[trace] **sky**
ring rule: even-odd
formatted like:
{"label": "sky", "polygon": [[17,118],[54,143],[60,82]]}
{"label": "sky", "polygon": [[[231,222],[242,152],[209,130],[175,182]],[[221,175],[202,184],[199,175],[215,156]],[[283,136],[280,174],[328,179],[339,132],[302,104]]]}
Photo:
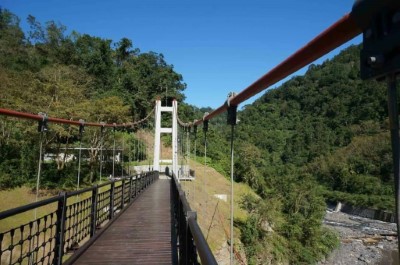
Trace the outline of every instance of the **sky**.
{"label": "sky", "polygon": [[[224,103],[229,92],[240,92],[346,14],[351,11],[354,0],[327,1],[321,0],[198,0],[67,0],[0,0],[0,6],[9,10],[21,18],[21,26],[27,30],[26,18],[30,14],[43,24],[47,21],[53,20],[66,26],[69,31],[75,31],[117,41],[124,37],[131,39],[135,48],[139,48],[142,52],[153,51],[164,55],[167,63],[174,65],[174,70],[183,75],[187,88],[184,92],[186,96],[186,102],[199,107],[218,107]],[[325,59],[330,58],[349,45],[361,43],[361,37],[356,38],[315,62],[320,63]],[[243,106],[252,102],[263,93],[241,104]],[[294,74],[304,74],[306,67]]]}

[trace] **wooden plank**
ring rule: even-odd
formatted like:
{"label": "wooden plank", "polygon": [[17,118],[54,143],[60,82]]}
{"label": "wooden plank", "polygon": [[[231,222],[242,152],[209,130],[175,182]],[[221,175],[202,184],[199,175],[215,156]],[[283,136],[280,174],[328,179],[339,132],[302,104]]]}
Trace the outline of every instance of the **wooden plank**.
{"label": "wooden plank", "polygon": [[82,254],[74,264],[78,265],[85,264],[166,264],[172,264],[171,225],[170,185],[170,180],[166,179],[160,179],[151,185],[99,238],[90,246],[86,252]]}

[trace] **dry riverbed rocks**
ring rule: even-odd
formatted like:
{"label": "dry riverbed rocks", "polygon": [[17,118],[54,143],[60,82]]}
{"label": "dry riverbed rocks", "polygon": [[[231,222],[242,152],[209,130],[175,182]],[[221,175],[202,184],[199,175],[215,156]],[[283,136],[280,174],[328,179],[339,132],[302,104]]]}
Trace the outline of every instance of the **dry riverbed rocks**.
{"label": "dry riverbed rocks", "polygon": [[358,217],[340,212],[336,212],[328,211],[324,220],[324,225],[332,228],[338,232],[341,242],[340,247],[333,252],[327,259],[318,263],[318,265],[348,265],[346,264],[357,265],[373,264],[384,265],[391,265],[398,264],[397,257],[397,233],[396,224]]}

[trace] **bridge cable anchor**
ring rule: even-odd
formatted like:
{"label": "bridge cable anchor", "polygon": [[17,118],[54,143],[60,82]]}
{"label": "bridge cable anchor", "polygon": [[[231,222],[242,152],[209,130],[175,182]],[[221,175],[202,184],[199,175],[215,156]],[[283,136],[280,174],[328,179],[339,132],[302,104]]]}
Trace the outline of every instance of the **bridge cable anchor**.
{"label": "bridge cable anchor", "polygon": [[232,106],[231,101],[236,95],[236,93],[232,92],[231,91],[228,95],[228,98],[225,104],[227,105],[227,124],[230,125],[236,125],[238,121],[237,118],[237,105],[233,105]]}
{"label": "bridge cable anchor", "polygon": [[80,119],[79,122],[80,123],[79,128],[79,134],[81,140],[83,134],[85,131],[85,121],[82,119]]}
{"label": "bridge cable anchor", "polygon": [[100,131],[100,161],[99,178],[101,184],[102,182],[102,176],[103,160],[103,156],[104,140],[105,122],[100,122],[101,126]]}
{"label": "bridge cable anchor", "polygon": [[41,116],[42,119],[38,121],[38,132],[47,132],[48,130],[48,117],[46,113],[40,112],[39,111],[38,115]]}

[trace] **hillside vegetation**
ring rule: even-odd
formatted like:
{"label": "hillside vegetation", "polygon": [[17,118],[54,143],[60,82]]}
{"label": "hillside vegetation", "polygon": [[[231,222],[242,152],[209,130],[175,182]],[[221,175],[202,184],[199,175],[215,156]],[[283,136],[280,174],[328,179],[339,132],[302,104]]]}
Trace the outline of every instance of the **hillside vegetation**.
{"label": "hillside vegetation", "polygon": [[[359,60],[360,46],[352,46],[320,65],[311,65],[305,75],[294,77],[279,87],[269,90],[251,105],[245,105],[239,113],[240,123],[236,126],[235,157],[235,180],[249,185],[256,194],[245,192],[240,204],[243,209],[234,221],[240,235],[249,264],[312,264],[329,254],[338,243],[336,235],[321,226],[327,201],[340,201],[355,205],[394,210],[393,179],[387,117],[385,84],[374,81],[362,82],[359,77]],[[183,101],[185,84],[181,75],[166,61],[162,54],[151,52],[143,53],[127,38],[115,41],[75,32],[66,33],[66,27],[53,21],[41,24],[32,16],[27,17],[30,31],[24,33],[19,26],[19,19],[9,11],[0,8],[0,107],[32,113],[44,112],[53,117],[76,120],[81,119],[93,122],[124,123],[144,118],[152,110],[155,97],[163,97],[168,89],[168,96]],[[83,185],[90,185],[99,178],[98,148],[104,147],[106,156],[110,157],[115,135],[118,148],[123,149],[123,162],[147,160],[150,148],[136,148],[147,142],[131,131],[152,129],[152,120],[140,127],[115,132],[110,128],[102,134],[99,128],[86,128],[81,138],[77,127],[52,124],[43,138],[44,148],[48,154],[75,154],[81,143],[90,150],[83,153],[82,174]],[[0,190],[35,184],[38,165],[40,136],[35,122],[0,116]],[[226,115],[221,115],[211,121],[207,141],[207,162],[227,178],[230,172],[229,147],[230,129],[226,124]],[[67,162],[63,158],[43,164],[41,188],[70,189],[75,186],[77,161]],[[199,119],[211,108],[199,108],[180,102],[179,115],[184,122]],[[199,127],[196,157],[205,156],[203,133]],[[205,201],[195,204],[201,214],[204,202],[210,218],[209,207],[215,207],[215,200],[209,205]],[[104,163],[104,175],[111,174],[111,157]],[[119,174],[124,174],[125,165],[118,163],[116,169]],[[190,152],[194,152],[193,137]],[[164,142],[171,142],[166,136]],[[210,189],[211,194],[217,191]]]}
{"label": "hillside vegetation", "polygon": [[[167,63],[162,54],[151,52],[143,53],[127,38],[115,41],[72,31],[68,34],[65,26],[50,20],[43,25],[32,16],[26,18],[30,28],[26,33],[19,26],[20,19],[6,9],[0,9],[0,107],[35,114],[42,112],[51,117],[75,120],[82,119],[89,122],[122,123],[132,122],[145,118],[154,107],[154,102],[157,97],[164,96],[167,88],[169,97],[173,97],[181,101],[184,97],[183,91],[186,87],[181,75],[174,71],[173,66]],[[68,189],[76,185],[76,177],[78,150],[81,142],[86,151],[82,151],[82,184],[88,185],[99,179],[99,149],[103,147],[105,160],[103,171],[103,177],[112,174],[111,164],[113,153],[114,133],[113,129],[107,129],[102,133],[99,128],[86,128],[81,138],[78,127],[49,123],[49,131],[43,135],[44,154],[60,158],[43,164],[41,187]],[[34,185],[38,167],[40,135],[37,131],[37,123],[0,116],[0,189],[13,188],[27,183]],[[139,129],[152,129],[153,120],[136,127],[115,132],[116,148],[120,149],[125,148],[125,162],[129,157],[134,161],[147,159],[146,148],[136,148],[143,145],[142,141],[132,133]],[[122,170],[119,163],[115,166],[119,176]],[[74,157],[73,162],[67,160],[68,155]]]}
{"label": "hillside vegetation", "polygon": [[[359,77],[359,60],[360,46],[351,46],[334,58],[318,66],[312,65],[304,76],[294,78],[278,88],[268,92],[251,106],[247,106],[241,114],[244,123],[239,126],[239,137],[253,143],[253,153],[260,152],[263,159],[254,159],[245,164],[249,167],[256,167],[261,170],[260,180],[249,179],[244,173],[241,177],[254,187],[271,177],[288,170],[292,172],[311,175],[317,182],[323,186],[332,199],[341,199],[360,205],[394,210],[392,166],[387,116],[386,84],[374,81],[362,82]],[[265,166],[257,167],[260,163],[265,163]],[[358,196],[359,200],[352,200]]]}
{"label": "hillside vegetation", "polygon": [[[236,127],[236,147],[235,176],[237,181],[249,184],[262,199],[247,198],[246,208],[253,213],[242,226],[242,240],[245,244],[250,263],[257,263],[262,260],[288,261],[292,264],[311,264],[325,255],[337,244],[335,236],[320,226],[324,215],[326,201],[339,201],[358,206],[378,208],[393,211],[394,207],[392,161],[387,113],[386,84],[373,81],[362,81],[359,76],[359,60],[360,46],[351,46],[333,58],[320,65],[311,65],[305,75],[294,77],[279,87],[269,90],[251,105],[247,105],[238,113],[240,122]],[[226,124],[226,117],[218,117],[210,126],[208,154],[220,172],[229,173],[229,128]],[[261,228],[266,220],[274,231],[267,233]]]}

